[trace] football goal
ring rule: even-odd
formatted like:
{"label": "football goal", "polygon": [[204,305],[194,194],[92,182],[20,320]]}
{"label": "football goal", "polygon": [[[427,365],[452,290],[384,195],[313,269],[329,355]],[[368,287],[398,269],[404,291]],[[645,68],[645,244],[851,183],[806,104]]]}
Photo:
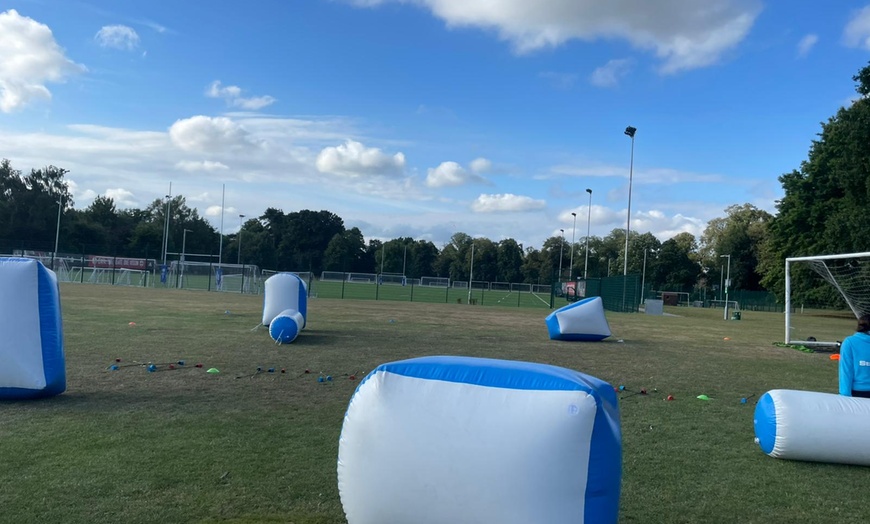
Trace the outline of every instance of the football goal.
{"label": "football goal", "polygon": [[[839,346],[839,341],[819,340],[801,332],[796,325],[796,315],[804,309],[805,304],[812,306],[820,304],[827,305],[839,301],[843,302],[856,318],[870,311],[870,252],[854,253],[819,256],[787,258],[785,264],[785,343],[812,346]],[[828,285],[821,284],[820,279]]]}

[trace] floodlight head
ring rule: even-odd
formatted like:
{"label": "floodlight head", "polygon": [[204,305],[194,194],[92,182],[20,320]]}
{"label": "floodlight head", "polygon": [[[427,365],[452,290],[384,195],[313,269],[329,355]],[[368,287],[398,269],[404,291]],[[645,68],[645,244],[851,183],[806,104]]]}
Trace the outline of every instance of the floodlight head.
{"label": "floodlight head", "polygon": [[637,130],[635,127],[629,126],[625,128],[624,134],[625,134],[633,139],[635,135]]}
{"label": "floodlight head", "polygon": [[585,191],[591,195],[592,193],[592,189],[588,188]]}
{"label": "floodlight head", "polygon": [[576,212],[572,212],[571,215],[575,217],[576,217]]}

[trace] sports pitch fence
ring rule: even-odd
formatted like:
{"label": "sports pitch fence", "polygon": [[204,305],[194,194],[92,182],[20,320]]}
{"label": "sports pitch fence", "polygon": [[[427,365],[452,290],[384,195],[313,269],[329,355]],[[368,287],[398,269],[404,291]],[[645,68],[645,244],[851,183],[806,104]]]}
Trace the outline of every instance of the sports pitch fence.
{"label": "sports pitch fence", "polygon": [[[406,278],[402,275],[325,272],[318,279],[310,272],[294,272],[306,282],[309,298],[407,301],[507,307],[524,307],[550,309],[563,306],[567,303],[561,284],[546,285],[542,284],[472,281],[454,281],[441,277]],[[262,270],[255,265],[220,264],[188,261],[171,261],[164,266],[154,259],[136,259],[119,257],[73,256],[51,256],[32,254],[15,254],[38,259],[47,266],[54,269],[59,281],[84,284],[145,287],[259,294],[263,292],[265,280],[278,271]],[[588,296],[602,296],[605,309],[613,311],[637,312],[639,301],[638,277],[634,275],[588,280]]]}

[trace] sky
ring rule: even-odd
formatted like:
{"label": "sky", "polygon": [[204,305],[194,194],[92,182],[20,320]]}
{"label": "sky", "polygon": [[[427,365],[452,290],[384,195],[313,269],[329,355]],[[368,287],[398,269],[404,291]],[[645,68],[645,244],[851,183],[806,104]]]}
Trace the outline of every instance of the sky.
{"label": "sky", "polygon": [[[24,172],[52,164],[66,169],[76,208],[85,209],[98,194],[113,198],[118,208],[143,208],[172,191],[227,235],[239,230],[241,214],[254,218],[267,209],[332,211],[370,240],[408,236],[443,246],[456,231],[497,241],[509,238],[538,249],[547,237],[605,236],[615,229],[629,229],[666,240],[683,231],[700,237],[709,220],[724,216],[727,206],[749,204],[773,213],[783,191],[777,177],[800,167],[824,122],[856,97],[852,77],[870,61],[870,4],[850,2],[731,0],[370,0],[148,1],[0,0],[0,155]],[[637,129],[633,140],[623,132],[629,125]]]}

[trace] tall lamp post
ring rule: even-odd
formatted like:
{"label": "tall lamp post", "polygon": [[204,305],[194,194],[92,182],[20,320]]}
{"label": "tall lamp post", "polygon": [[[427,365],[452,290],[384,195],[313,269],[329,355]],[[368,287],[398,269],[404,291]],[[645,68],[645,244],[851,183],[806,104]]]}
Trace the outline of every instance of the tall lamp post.
{"label": "tall lamp post", "polygon": [[561,284],[562,278],[562,264],[563,258],[564,236],[564,229],[560,229],[561,234],[560,241],[560,246],[559,269],[559,281]]}
{"label": "tall lamp post", "polygon": [[645,278],[646,265],[647,261],[647,254],[648,248],[644,248],[644,253],[642,279],[641,291],[640,304],[643,305],[644,303]]}
{"label": "tall lamp post", "polygon": [[625,244],[624,261],[624,276],[627,276],[627,267],[629,243],[630,223],[631,200],[633,171],[633,160],[634,140],[637,129],[631,126],[628,126],[623,133],[631,138],[630,174],[629,184],[628,199],[627,218]]}
{"label": "tall lamp post", "polygon": [[727,258],[727,274],[724,285],[725,297],[724,320],[728,320],[729,305],[728,296],[728,292],[730,285],[730,264],[731,254],[725,255],[720,255],[720,258]]}
{"label": "tall lamp post", "polygon": [[589,247],[589,241],[591,222],[591,209],[592,193],[592,189],[587,188],[586,191],[589,195],[589,199],[587,219],[587,232],[585,246],[585,250],[584,277],[584,281],[587,277],[588,271]]}
{"label": "tall lamp post", "polygon": [[186,248],[186,236],[188,232],[192,232],[192,230],[188,229],[184,229],[183,232],[183,241],[182,248],[181,261],[183,264],[185,260]]}
{"label": "tall lamp post", "polygon": [[178,288],[182,288],[184,284],[185,259],[186,249],[186,237],[187,233],[193,231],[185,228],[183,231],[183,235],[182,250],[180,258],[180,268],[178,281],[177,286]]}
{"label": "tall lamp post", "polygon": [[573,217],[572,240],[570,261],[569,274],[569,280],[573,280],[573,266],[574,246],[576,226],[576,213],[572,212],[571,214]]}
{"label": "tall lamp post", "polygon": [[59,247],[59,241],[60,223],[62,211],[62,204],[63,200],[62,197],[56,201],[58,205],[57,225],[56,230],[56,240],[52,257],[52,269],[56,270],[55,258]]}
{"label": "tall lamp post", "polygon": [[241,266],[241,249],[242,243],[241,245],[243,225],[243,219],[247,216],[243,214],[239,214],[240,223],[240,227],[238,235],[238,255],[237,264]]}
{"label": "tall lamp post", "polygon": [[[165,195],[166,201],[166,210],[164,230],[163,260],[163,265],[165,266],[167,261],[167,257],[169,234],[170,215],[171,201],[171,194]],[[171,189],[171,182],[170,184],[170,191]]]}

